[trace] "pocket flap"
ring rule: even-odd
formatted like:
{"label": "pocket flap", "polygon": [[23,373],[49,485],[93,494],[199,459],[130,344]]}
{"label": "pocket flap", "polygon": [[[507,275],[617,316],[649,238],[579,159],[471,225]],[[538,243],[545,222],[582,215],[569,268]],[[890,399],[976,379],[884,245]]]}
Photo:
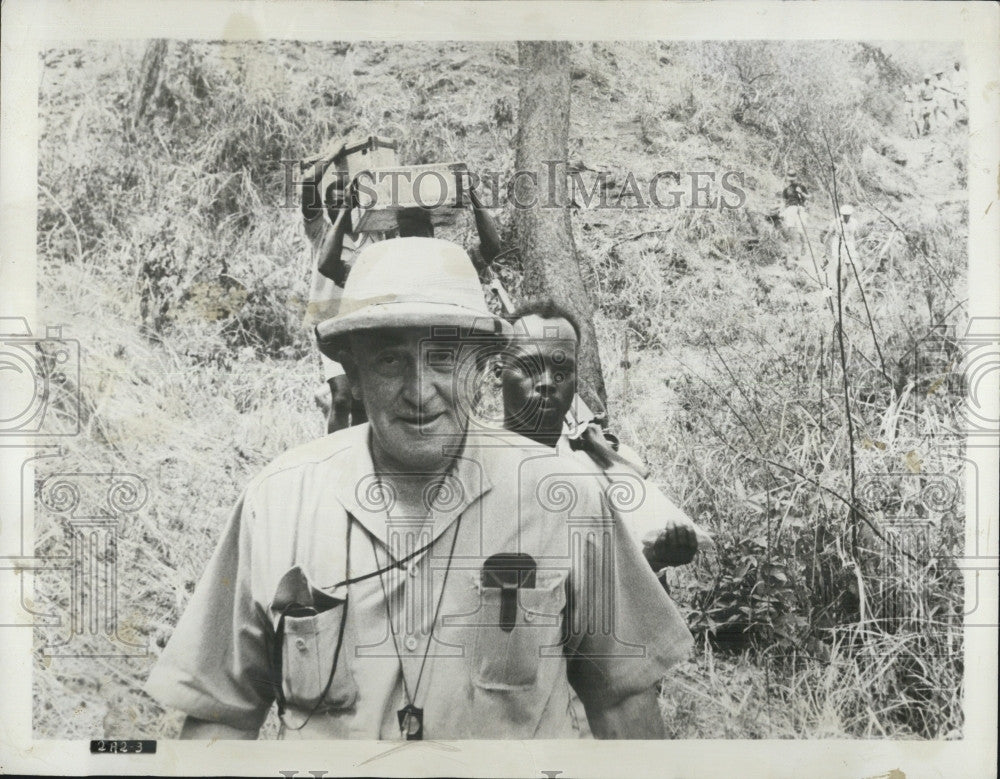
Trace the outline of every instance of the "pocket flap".
{"label": "pocket flap", "polygon": [[304,625],[303,620],[336,608],[344,604],[344,600],[333,596],[311,585],[306,575],[300,566],[295,566],[284,574],[278,584],[269,609],[272,618],[276,624],[283,614],[285,615],[285,631],[309,632],[302,627],[293,627],[297,624]]}

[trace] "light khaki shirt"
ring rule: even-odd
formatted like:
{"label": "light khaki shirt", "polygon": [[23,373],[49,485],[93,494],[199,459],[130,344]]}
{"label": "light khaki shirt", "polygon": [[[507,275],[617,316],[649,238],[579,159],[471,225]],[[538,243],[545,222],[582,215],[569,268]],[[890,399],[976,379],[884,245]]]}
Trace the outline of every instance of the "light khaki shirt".
{"label": "light khaki shirt", "polygon": [[[511,433],[468,437],[447,479],[435,495],[429,523],[386,517],[387,496],[373,474],[367,424],[342,430],[284,454],[252,480],[227,525],[213,557],[145,688],[160,701],[198,718],[253,730],[262,725],[279,685],[287,701],[283,737],[400,739],[397,711],[411,701],[424,711],[424,738],[575,738],[581,731],[571,691],[590,704],[611,703],[652,687],[672,665],[687,656],[692,640],[683,619],[616,516],[615,495],[575,461]],[[483,578],[484,560],[497,553],[527,553],[537,564],[535,580],[515,590],[515,621],[501,626],[502,590]],[[276,674],[277,599],[287,601],[294,568],[301,570],[296,597],[302,602],[311,593],[335,606],[285,618],[279,670]],[[378,570],[428,544],[429,549],[402,566],[347,586],[334,585]],[[343,638],[334,676],[329,677],[343,624]],[[330,679],[330,686],[318,710],[306,719]]]}

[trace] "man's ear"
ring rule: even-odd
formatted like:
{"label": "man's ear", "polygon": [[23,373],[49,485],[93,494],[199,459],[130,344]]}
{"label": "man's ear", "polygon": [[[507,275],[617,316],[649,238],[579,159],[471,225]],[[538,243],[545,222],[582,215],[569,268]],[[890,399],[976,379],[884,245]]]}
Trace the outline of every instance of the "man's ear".
{"label": "man's ear", "polygon": [[363,395],[358,381],[352,380],[349,375],[348,379],[349,387],[353,399],[357,402],[363,402]]}
{"label": "man's ear", "polygon": [[352,397],[355,401],[360,402],[363,400],[360,384],[358,368],[353,356],[349,350],[345,350],[339,354],[341,365],[343,366],[348,382],[349,389]]}

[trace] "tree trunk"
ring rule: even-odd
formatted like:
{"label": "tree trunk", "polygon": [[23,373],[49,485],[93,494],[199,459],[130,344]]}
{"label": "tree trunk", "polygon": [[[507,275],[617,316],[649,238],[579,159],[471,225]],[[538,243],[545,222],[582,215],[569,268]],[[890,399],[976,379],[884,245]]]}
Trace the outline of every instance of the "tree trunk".
{"label": "tree trunk", "polygon": [[147,45],[133,89],[131,111],[131,128],[136,128],[142,123],[148,112],[151,105],[155,103],[155,97],[162,83],[163,75],[163,63],[168,47],[168,41],[164,39],[155,39]]}
{"label": "tree trunk", "polygon": [[516,171],[523,171],[514,180],[515,217],[514,221],[517,245],[524,269],[523,293],[527,296],[549,296],[576,315],[582,331],[578,359],[578,393],[596,414],[606,408],[606,394],[593,321],[594,302],[584,285],[578,262],[568,208],[567,173],[570,91],[569,42],[536,41],[518,43],[520,79],[519,90],[519,124],[516,157]]}

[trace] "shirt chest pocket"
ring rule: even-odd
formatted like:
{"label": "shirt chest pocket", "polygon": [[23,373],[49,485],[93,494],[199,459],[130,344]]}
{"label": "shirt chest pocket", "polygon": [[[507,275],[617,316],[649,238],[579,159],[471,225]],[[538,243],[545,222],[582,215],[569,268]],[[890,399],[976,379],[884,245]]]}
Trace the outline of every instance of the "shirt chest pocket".
{"label": "shirt chest pocket", "polygon": [[341,604],[315,614],[284,617],[282,644],[281,677],[282,692],[288,705],[297,709],[316,710],[346,709],[354,705],[358,691],[350,666],[344,623],[346,616],[345,605]]}
{"label": "shirt chest pocket", "polygon": [[[474,649],[472,653],[472,679],[476,687],[487,690],[507,691],[532,689],[537,681],[540,662],[543,657],[562,654],[563,614],[566,603],[565,585],[567,573],[538,571],[535,587],[506,590],[500,587],[484,586],[480,588],[481,600],[475,630]],[[514,598],[514,610],[503,600]]]}

